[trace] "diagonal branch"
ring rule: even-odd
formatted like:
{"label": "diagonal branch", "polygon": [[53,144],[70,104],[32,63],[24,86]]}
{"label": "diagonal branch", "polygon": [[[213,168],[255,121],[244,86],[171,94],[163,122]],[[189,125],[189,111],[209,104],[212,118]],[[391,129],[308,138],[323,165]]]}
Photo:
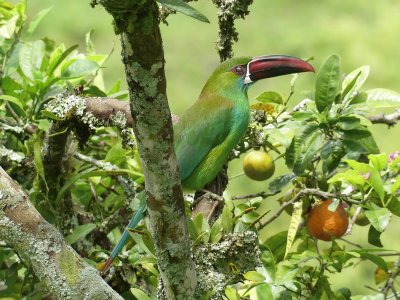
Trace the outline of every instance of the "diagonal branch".
{"label": "diagonal branch", "polygon": [[95,300],[118,299],[123,299],[105,283],[94,268],[88,265],[64,240],[55,227],[45,221],[34,207],[28,200],[29,196],[10,178],[4,170],[0,167],[0,238],[13,248],[31,267],[40,280],[57,299],[91,299]]}

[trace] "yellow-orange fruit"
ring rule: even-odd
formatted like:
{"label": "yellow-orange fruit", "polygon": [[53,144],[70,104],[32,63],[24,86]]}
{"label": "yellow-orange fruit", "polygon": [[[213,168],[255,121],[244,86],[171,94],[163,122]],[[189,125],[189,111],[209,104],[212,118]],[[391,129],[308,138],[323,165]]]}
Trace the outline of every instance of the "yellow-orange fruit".
{"label": "yellow-orange fruit", "polygon": [[250,178],[254,180],[261,181],[265,180],[269,178],[273,175],[275,170],[275,166],[272,157],[267,153],[263,151],[253,151],[246,155],[243,161],[243,169],[245,174]]}
{"label": "yellow-orange fruit", "polygon": [[349,220],[348,215],[344,208],[340,204],[335,211],[330,211],[328,208],[332,201],[331,199],[325,201],[320,204],[313,207],[310,212],[307,218],[307,227],[310,234],[315,238],[321,240],[327,241],[331,241],[335,237],[340,237],[344,235],[348,227]]}

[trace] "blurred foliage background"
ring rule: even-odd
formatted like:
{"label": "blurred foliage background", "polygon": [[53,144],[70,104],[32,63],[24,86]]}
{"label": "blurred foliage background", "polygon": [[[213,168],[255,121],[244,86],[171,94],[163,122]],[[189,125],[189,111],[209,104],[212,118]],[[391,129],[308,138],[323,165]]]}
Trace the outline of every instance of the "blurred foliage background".
{"label": "blurred foliage background", "polygon": [[[328,55],[337,54],[341,56],[343,69],[341,71],[345,74],[362,65],[370,65],[371,72],[365,88],[381,87],[400,91],[400,2],[393,0],[372,0],[367,2],[362,0],[342,1],[328,0],[322,1],[304,0],[300,1],[280,0],[256,0],[250,8],[251,12],[247,19],[237,21],[237,29],[239,33],[239,42],[234,45],[235,56],[254,56],[266,54],[286,54],[305,58],[314,57],[313,64],[317,69]],[[168,84],[168,94],[172,111],[178,115],[194,102],[207,78],[219,61],[215,48],[217,37],[217,11],[210,1],[200,0],[191,4],[208,17],[211,24],[202,23],[180,14],[173,15],[168,18],[169,27],[162,24]],[[106,53],[113,52],[103,69],[106,89],[110,87],[116,80],[121,80],[125,85],[120,53],[119,38],[114,34],[110,16],[102,8],[91,9],[89,1],[75,0],[28,0],[28,16],[33,18],[41,9],[53,7],[35,33],[33,39],[46,36],[69,47],[74,44],[80,44],[80,49],[84,52],[85,34],[94,29],[93,41],[98,53]],[[351,285],[354,293],[370,294],[365,285],[373,285],[373,272],[375,267],[366,262],[354,269],[346,269],[340,274],[336,275],[332,282],[338,287]],[[400,149],[400,126],[388,130],[386,126],[377,125],[373,131],[376,140],[382,152],[391,152]],[[250,99],[265,90],[274,90],[285,96],[289,94],[289,77],[266,80],[258,84],[250,92]],[[239,194],[257,192],[266,187],[266,182],[256,183],[243,176],[231,180],[229,190],[230,194]],[[306,74],[300,77],[297,83],[293,104],[306,97],[313,88],[314,76]],[[398,234],[394,223],[389,230],[382,235],[383,244],[399,248],[400,240],[392,238]],[[288,224],[289,218],[285,215],[265,229],[262,237],[276,233]],[[366,239],[367,229],[356,226],[351,237],[352,241],[368,247]],[[242,158],[232,163],[229,170],[231,176],[241,172]],[[279,206],[272,198],[265,201],[265,209],[275,209]],[[286,173],[283,165],[278,164],[276,176]]]}

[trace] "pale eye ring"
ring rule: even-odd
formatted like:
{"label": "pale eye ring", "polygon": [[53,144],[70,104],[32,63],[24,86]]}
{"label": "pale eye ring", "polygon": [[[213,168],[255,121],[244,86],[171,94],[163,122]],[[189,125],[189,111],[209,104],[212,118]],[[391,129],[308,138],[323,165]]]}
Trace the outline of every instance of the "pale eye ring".
{"label": "pale eye ring", "polygon": [[243,66],[236,66],[232,68],[231,71],[236,74],[239,75],[243,75],[245,74],[245,70]]}

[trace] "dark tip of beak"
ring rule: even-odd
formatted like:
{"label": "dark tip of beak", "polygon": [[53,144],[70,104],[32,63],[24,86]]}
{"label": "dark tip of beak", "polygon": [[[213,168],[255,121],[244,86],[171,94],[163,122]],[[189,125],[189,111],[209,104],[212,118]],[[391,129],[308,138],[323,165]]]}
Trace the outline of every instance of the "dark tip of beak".
{"label": "dark tip of beak", "polygon": [[315,72],[315,71],[312,65],[305,61],[295,57],[279,55],[273,55],[269,56],[254,57],[248,64],[247,67],[247,74],[245,79],[245,83],[250,83],[262,79],[284,75],[296,73],[307,72]]}

